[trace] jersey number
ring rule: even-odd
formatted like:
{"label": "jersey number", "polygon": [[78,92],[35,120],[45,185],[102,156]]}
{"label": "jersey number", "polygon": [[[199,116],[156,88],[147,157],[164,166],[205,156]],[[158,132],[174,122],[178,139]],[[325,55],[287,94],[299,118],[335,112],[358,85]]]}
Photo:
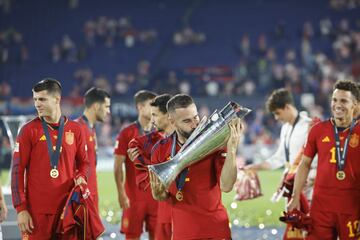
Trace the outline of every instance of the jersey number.
{"label": "jersey number", "polygon": [[349,230],[349,235],[348,235],[351,239],[351,237],[355,237],[355,232],[357,236],[358,235],[357,231],[359,226],[359,221],[357,220],[353,222],[349,221],[347,224],[347,226]]}
{"label": "jersey number", "polygon": [[334,147],[333,146],[330,150],[331,156],[330,163],[335,163],[336,165],[336,148]]}

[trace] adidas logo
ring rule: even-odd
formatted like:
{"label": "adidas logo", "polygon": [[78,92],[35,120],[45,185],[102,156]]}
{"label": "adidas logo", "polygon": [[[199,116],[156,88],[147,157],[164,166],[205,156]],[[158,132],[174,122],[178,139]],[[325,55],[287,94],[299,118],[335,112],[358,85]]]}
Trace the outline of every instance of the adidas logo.
{"label": "adidas logo", "polygon": [[322,139],[322,142],[330,142],[330,139],[327,135],[326,137]]}
{"label": "adidas logo", "polygon": [[42,135],[39,140],[42,141],[46,141],[46,139],[45,135]]}

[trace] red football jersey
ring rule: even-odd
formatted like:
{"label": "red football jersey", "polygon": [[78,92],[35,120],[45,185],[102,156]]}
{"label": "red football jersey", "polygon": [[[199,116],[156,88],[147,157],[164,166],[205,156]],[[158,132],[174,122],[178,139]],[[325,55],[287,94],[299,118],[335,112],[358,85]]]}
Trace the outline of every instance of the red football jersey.
{"label": "red football jersey", "polygon": [[98,205],[98,196],[97,177],[96,173],[97,155],[97,147],[96,132],[95,128],[91,128],[88,124],[88,123],[84,118],[83,116],[78,118],[75,121],[79,123],[81,126],[83,130],[85,136],[87,148],[87,154],[89,162],[89,168],[88,181],[87,181],[89,189],[96,205]]}
{"label": "red football jersey", "polygon": [[129,142],[129,148],[137,148],[139,152],[139,156],[133,161],[135,167],[136,183],[138,187],[142,190],[147,190],[150,183],[149,179],[149,175],[147,165],[151,164],[151,151],[153,147],[159,140],[163,139],[165,135],[162,133],[157,131],[153,131],[149,133],[141,136],[136,137]]}
{"label": "red football jersey", "polygon": [[136,179],[135,168],[133,162],[129,158],[127,153],[129,142],[134,138],[139,136],[144,135],[144,133],[139,123],[136,121],[125,128],[120,132],[116,139],[115,149],[113,154],[126,156],[125,165],[126,171],[125,190],[130,201],[146,201],[152,198],[151,193],[143,191],[138,188],[136,184]]}
{"label": "red football jersey", "polygon": [[[358,124],[355,126],[351,135],[347,149],[346,161],[344,171],[346,175],[345,180],[339,180],[336,178],[337,166],[335,140],[335,136],[332,120],[327,120],[315,125],[310,131],[307,142],[305,146],[304,155],[313,158],[317,153],[318,155],[317,176],[315,181],[314,194],[311,207],[312,211],[322,211],[346,213],[351,214],[360,210],[359,200],[360,198],[360,163],[359,159],[360,153],[359,139],[360,133],[360,125]],[[345,140],[349,133],[349,129],[345,129],[344,131],[340,131],[339,134],[341,149],[343,149]]]}
{"label": "red football jersey", "polygon": [[[229,226],[229,220],[226,210],[221,201],[220,178],[221,172],[225,159],[225,152],[221,150],[214,153],[202,160],[190,166],[183,189],[183,201],[178,201],[175,196],[177,192],[176,182],[172,183],[169,189],[170,197],[168,201],[171,205],[172,211],[173,235],[173,240],[182,239],[194,239],[217,238],[222,239],[231,237]],[[169,159],[171,155],[171,150],[173,142],[173,135],[168,138],[161,140],[154,146],[151,157],[152,163],[160,163]],[[179,150],[179,145],[176,150]]]}
{"label": "red football jersey", "polygon": [[[79,124],[66,118],[65,122],[60,156],[57,168],[60,175],[56,178],[50,178],[50,170],[52,169],[48,152],[46,139],[40,118],[36,118],[23,126],[17,138],[13,159],[12,178],[11,183],[13,203],[15,208],[19,212],[26,209],[36,214],[55,214],[60,211],[65,200],[74,185],[74,178],[79,174],[85,177],[88,173],[89,163],[87,158],[85,137]],[[58,130],[54,129],[48,125],[49,132],[53,146],[55,146],[58,133]]]}

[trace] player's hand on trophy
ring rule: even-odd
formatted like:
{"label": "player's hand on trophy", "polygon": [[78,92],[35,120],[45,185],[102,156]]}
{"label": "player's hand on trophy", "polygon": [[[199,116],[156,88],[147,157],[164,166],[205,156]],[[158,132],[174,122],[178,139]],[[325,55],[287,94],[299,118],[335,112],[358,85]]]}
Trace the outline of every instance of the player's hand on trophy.
{"label": "player's hand on trophy", "polygon": [[5,200],[3,199],[1,199],[0,202],[0,223],[4,221],[7,218],[8,210],[6,206]]}
{"label": "player's hand on trophy", "polygon": [[296,197],[292,197],[288,204],[287,205],[287,209],[288,211],[292,211],[292,210],[296,209],[300,210],[300,199]]}
{"label": "player's hand on trophy", "polygon": [[131,161],[133,161],[139,156],[139,152],[138,148],[134,147],[136,148],[129,148],[127,151],[127,153]]}
{"label": "player's hand on trophy", "polygon": [[240,119],[238,118],[236,118],[232,120],[231,121],[229,124],[230,132],[230,136],[227,143],[227,148],[228,152],[234,151],[233,152],[235,153],[240,142],[240,138],[242,133],[243,127],[243,126]]}
{"label": "player's hand on trophy", "polygon": [[167,197],[168,199],[168,193],[165,186],[153,172],[149,171],[150,181],[151,188],[153,197],[156,201],[157,200],[161,201],[166,199]]}
{"label": "player's hand on trophy", "polygon": [[33,221],[31,216],[27,210],[22,210],[24,211],[19,212],[17,216],[17,220],[19,228],[22,233],[32,233],[32,231],[34,228],[34,226]]}
{"label": "player's hand on trophy", "polygon": [[119,193],[118,197],[118,201],[121,209],[125,210],[126,209],[130,207],[130,203],[128,197],[124,191],[123,193]]}

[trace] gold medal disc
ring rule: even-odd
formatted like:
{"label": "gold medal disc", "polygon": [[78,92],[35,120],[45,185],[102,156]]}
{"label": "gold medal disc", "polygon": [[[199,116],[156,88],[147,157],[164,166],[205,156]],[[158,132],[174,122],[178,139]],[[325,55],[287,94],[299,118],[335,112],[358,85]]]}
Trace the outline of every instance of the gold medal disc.
{"label": "gold medal disc", "polygon": [[346,176],[345,172],[340,170],[341,171],[337,171],[336,176],[337,179],[340,180],[344,180]]}
{"label": "gold medal disc", "polygon": [[176,195],[176,199],[179,201],[182,201],[183,199],[183,195],[182,191],[178,190],[180,191],[177,191]]}
{"label": "gold medal disc", "polygon": [[51,178],[57,178],[59,175],[59,171],[58,170],[54,168],[55,169],[51,169],[50,174]]}

